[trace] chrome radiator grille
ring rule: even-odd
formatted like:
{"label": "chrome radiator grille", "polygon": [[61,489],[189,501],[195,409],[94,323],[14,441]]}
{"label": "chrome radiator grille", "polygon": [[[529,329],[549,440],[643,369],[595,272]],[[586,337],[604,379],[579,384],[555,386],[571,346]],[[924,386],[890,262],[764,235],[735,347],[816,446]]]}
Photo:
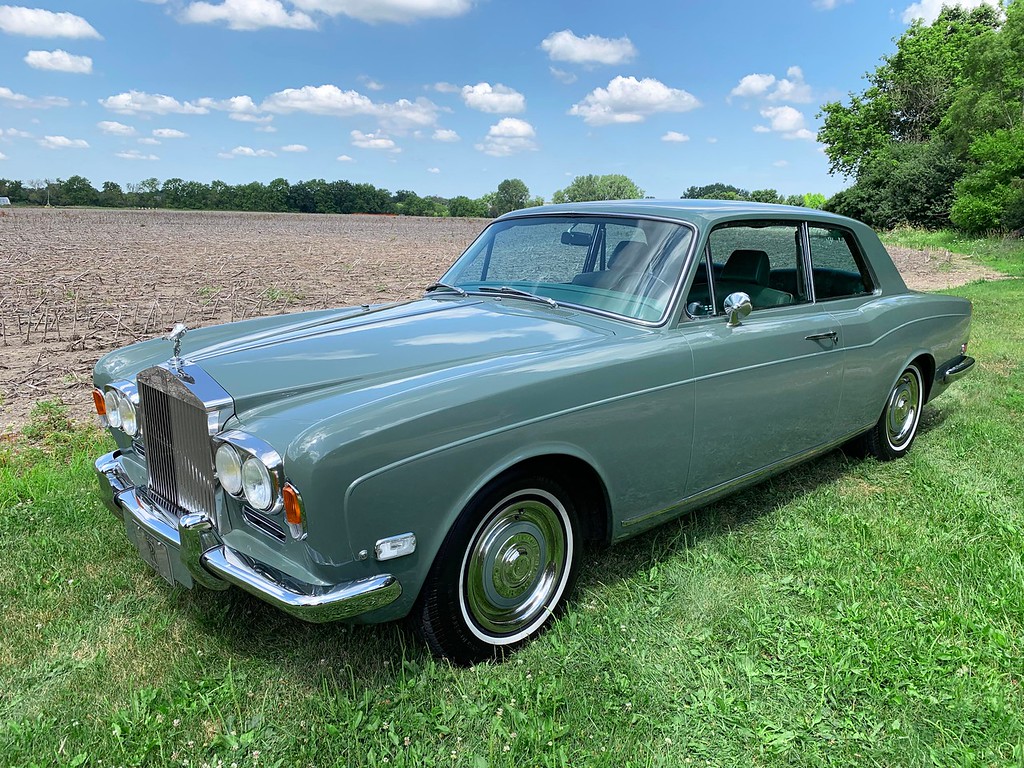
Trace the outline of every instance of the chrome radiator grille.
{"label": "chrome radiator grille", "polygon": [[171,376],[160,370],[157,375],[146,377],[140,373],[138,387],[142,411],[145,452],[149,475],[149,491],[161,502],[179,515],[200,512],[211,514],[215,508],[213,460],[207,415],[193,394]]}

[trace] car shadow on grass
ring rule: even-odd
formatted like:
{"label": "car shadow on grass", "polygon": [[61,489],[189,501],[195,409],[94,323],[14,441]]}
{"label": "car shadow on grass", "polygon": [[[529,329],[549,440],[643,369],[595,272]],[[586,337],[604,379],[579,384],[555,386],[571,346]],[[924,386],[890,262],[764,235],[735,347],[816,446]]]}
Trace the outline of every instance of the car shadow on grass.
{"label": "car shadow on grass", "polygon": [[[230,656],[260,659],[288,675],[292,684],[317,688],[327,680],[360,690],[386,687],[406,674],[410,668],[421,669],[430,662],[430,654],[407,620],[376,625],[310,624],[294,618],[235,588],[222,592],[179,590],[174,604],[197,629],[222,646],[222,651]],[[746,529],[780,509],[825,486],[839,481],[864,460],[837,449],[714,503],[692,511],[612,547],[591,546],[586,549],[577,586],[577,594],[630,579],[708,540]],[[948,414],[944,408],[930,405],[922,413],[920,436],[942,425]]]}

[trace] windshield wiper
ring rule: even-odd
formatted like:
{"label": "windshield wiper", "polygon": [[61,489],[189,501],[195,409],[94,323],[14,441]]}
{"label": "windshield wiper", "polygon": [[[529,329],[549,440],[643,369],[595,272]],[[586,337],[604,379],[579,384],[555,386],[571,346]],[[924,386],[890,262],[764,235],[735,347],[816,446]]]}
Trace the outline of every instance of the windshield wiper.
{"label": "windshield wiper", "polygon": [[460,287],[442,282],[435,282],[427,287],[424,291],[428,293],[437,290],[445,290],[449,292],[455,293],[462,297],[464,297],[468,295],[466,291]]}
{"label": "windshield wiper", "polygon": [[549,297],[543,296],[520,289],[507,286],[496,287],[492,286],[480,286],[476,290],[483,292],[497,293],[510,295],[526,299],[545,303],[555,308],[559,306],[555,300]]}

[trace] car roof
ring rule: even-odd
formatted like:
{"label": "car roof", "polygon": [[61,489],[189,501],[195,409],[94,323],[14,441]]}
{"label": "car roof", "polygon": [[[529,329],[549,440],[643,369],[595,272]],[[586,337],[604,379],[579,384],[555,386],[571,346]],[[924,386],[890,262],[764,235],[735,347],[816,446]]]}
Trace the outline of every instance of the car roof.
{"label": "car roof", "polygon": [[587,215],[608,214],[675,219],[688,222],[703,227],[724,219],[769,217],[812,219],[818,221],[849,225],[855,221],[839,215],[804,207],[741,201],[692,199],[666,200],[645,199],[638,200],[600,201],[547,205],[517,210],[500,218],[514,218],[523,216],[561,214],[576,214]]}

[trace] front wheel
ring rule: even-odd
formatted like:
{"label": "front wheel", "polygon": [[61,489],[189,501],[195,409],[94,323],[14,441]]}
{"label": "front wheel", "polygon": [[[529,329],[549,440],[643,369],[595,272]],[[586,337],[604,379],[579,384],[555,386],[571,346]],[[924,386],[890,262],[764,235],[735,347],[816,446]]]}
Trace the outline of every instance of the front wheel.
{"label": "front wheel", "polygon": [[481,493],[462,513],[440,549],[423,588],[418,614],[421,632],[432,652],[459,664],[470,664],[498,657],[539,633],[564,604],[576,578],[579,544],[577,515],[570,496],[553,480],[536,476],[502,481]]}
{"label": "front wheel", "polygon": [[918,367],[912,363],[903,372],[890,392],[881,416],[876,424],[866,436],[866,448],[870,454],[881,460],[890,460],[903,457],[908,452],[916,436],[924,400],[924,390],[922,376]]}

